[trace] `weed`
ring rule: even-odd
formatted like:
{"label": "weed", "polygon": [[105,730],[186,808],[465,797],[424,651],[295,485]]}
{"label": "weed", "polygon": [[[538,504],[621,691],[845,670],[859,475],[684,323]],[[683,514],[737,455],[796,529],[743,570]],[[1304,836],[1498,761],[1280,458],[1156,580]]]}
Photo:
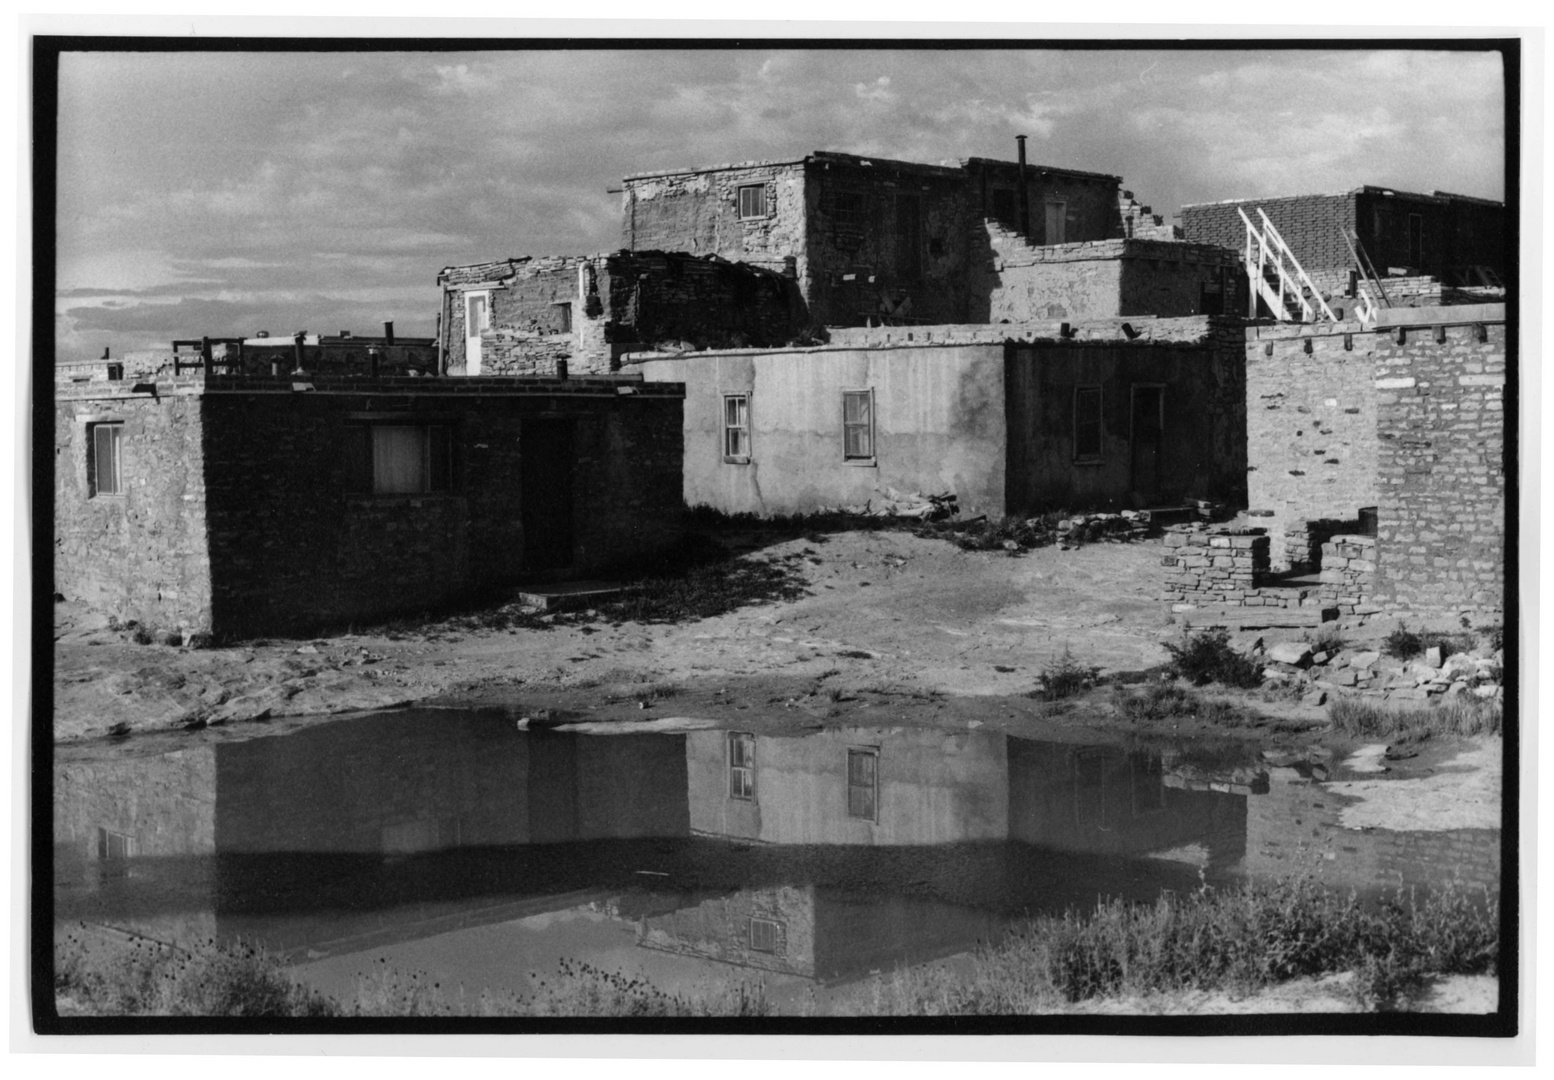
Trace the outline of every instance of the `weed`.
{"label": "weed", "polygon": [[1141,694],[1135,694],[1118,686],[1113,689],[1113,703],[1123,717],[1132,722],[1195,719],[1216,726],[1226,727],[1242,725],[1255,718],[1252,714],[1224,700],[1205,697],[1195,691],[1170,683],[1157,683],[1150,686]]}
{"label": "weed", "polygon": [[1449,885],[1419,900],[1412,892],[1394,894],[1377,905],[1363,905],[1353,894],[1332,893],[1305,879],[1164,895],[1151,905],[1106,900],[1090,911],[1040,917],[996,945],[979,949],[970,977],[944,972],[917,972],[880,983],[875,1008],[888,1013],[1010,1014],[1052,1011],[1058,1003],[1125,995],[1225,989],[1246,993],[1293,979],[1356,971],[1355,994],[1367,1008],[1388,1009],[1432,975],[1493,973],[1498,957],[1498,901],[1458,885]]}
{"label": "weed", "polygon": [[125,624],[132,628],[131,634],[131,638],[134,643],[140,645],[150,645],[154,641],[153,636],[149,629],[138,623]]}
{"label": "weed", "polygon": [[1100,668],[1092,665],[1083,665],[1076,661],[1066,645],[1062,655],[1039,674],[1040,687],[1029,695],[1048,701],[1055,701],[1070,697],[1089,689],[1099,680]]}
{"label": "weed", "polygon": [[1479,639],[1486,647],[1495,652],[1502,651],[1504,646],[1504,633],[1502,624],[1492,624],[1478,628],[1477,632]]}
{"label": "weed", "polygon": [[1439,648],[1443,659],[1457,653],[1469,652],[1477,642],[1476,635],[1469,633],[1419,632],[1409,630],[1405,623],[1401,622],[1383,641],[1383,652],[1390,657],[1401,660],[1407,660],[1420,655],[1432,648]]}
{"label": "weed", "polygon": [[1503,710],[1499,705],[1477,701],[1458,701],[1420,708],[1406,709],[1389,708],[1353,697],[1337,697],[1328,707],[1328,716],[1337,731],[1346,735],[1363,736],[1460,737],[1501,734]]}
{"label": "weed", "polygon": [[1229,644],[1229,633],[1224,630],[1207,630],[1186,636],[1180,645],[1163,643],[1171,657],[1167,670],[1174,677],[1181,678],[1196,686],[1214,683],[1241,688],[1260,686],[1263,680],[1261,667],[1253,660],[1235,651]]}

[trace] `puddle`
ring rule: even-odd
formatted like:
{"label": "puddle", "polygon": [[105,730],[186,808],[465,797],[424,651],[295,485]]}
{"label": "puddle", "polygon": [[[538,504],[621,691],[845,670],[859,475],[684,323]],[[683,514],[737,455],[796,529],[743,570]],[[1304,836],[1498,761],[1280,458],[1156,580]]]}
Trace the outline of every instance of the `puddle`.
{"label": "puddle", "polygon": [[764,980],[775,997],[856,982],[873,972],[960,955],[1030,915],[1091,907],[1100,896],[1150,900],[1164,891],[1307,872],[1336,887],[1368,890],[1453,877],[1497,885],[1499,838],[1485,815],[1435,831],[1352,826],[1365,784],[1429,783],[1397,780],[1331,784],[1307,761],[1244,760],[1219,748],[1078,745],[1025,739],[985,730],[946,731],[854,726],[777,737],[725,730],[691,717],[520,730],[515,711],[437,709],[354,717],[248,740],[212,740],[166,752],[95,760],[63,759],[55,767],[54,831],[57,917],[137,931],[165,941],[259,940],[323,989],[344,993],[377,964],[419,971],[449,987],[527,990],[565,959],[646,975],[670,990],[713,976]]}

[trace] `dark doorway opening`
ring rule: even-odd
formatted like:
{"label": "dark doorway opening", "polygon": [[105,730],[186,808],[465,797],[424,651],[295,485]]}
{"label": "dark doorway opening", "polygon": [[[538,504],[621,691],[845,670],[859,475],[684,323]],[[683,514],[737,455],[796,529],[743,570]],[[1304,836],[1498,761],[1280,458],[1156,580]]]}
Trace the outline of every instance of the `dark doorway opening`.
{"label": "dark doorway opening", "polygon": [[1147,503],[1153,502],[1160,495],[1160,458],[1163,441],[1163,386],[1135,386],[1132,390],[1132,415],[1131,438],[1132,460],[1132,490]]}
{"label": "dark doorway opening", "polygon": [[1423,267],[1422,215],[1410,214],[1408,219],[1409,233],[1409,267],[1416,270]]}
{"label": "dark doorway opening", "polygon": [[568,569],[573,565],[573,481],[575,425],[571,419],[536,419],[523,421],[520,442],[521,521],[523,533],[523,566],[532,571]]}

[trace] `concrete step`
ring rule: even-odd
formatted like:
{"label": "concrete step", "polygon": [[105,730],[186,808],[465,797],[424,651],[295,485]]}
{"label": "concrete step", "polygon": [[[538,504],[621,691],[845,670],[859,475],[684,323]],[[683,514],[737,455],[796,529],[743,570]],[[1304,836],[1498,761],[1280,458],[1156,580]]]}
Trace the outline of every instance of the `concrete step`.
{"label": "concrete step", "polygon": [[586,608],[621,597],[627,590],[625,586],[610,582],[592,581],[573,581],[522,586],[512,592],[512,599],[527,609],[540,612],[553,612]]}
{"label": "concrete step", "polygon": [[1314,628],[1339,617],[1336,609],[1312,607],[1295,608],[1255,607],[1232,607],[1216,606],[1191,609],[1179,613],[1188,628],[1224,628],[1234,630],[1274,628]]}

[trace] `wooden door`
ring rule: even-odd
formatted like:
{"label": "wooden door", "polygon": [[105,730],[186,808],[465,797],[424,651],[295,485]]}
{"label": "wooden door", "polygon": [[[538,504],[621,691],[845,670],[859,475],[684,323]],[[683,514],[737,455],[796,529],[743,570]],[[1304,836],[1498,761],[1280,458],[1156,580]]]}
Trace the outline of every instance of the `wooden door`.
{"label": "wooden door", "polygon": [[566,569],[573,565],[574,519],[573,495],[575,426],[571,419],[534,419],[524,421],[521,434],[521,506],[524,569],[533,571]]}
{"label": "wooden door", "polygon": [[1163,440],[1163,386],[1134,386],[1132,392],[1132,413],[1131,436],[1132,460],[1132,490],[1148,502],[1159,496],[1160,480],[1160,458]]}

